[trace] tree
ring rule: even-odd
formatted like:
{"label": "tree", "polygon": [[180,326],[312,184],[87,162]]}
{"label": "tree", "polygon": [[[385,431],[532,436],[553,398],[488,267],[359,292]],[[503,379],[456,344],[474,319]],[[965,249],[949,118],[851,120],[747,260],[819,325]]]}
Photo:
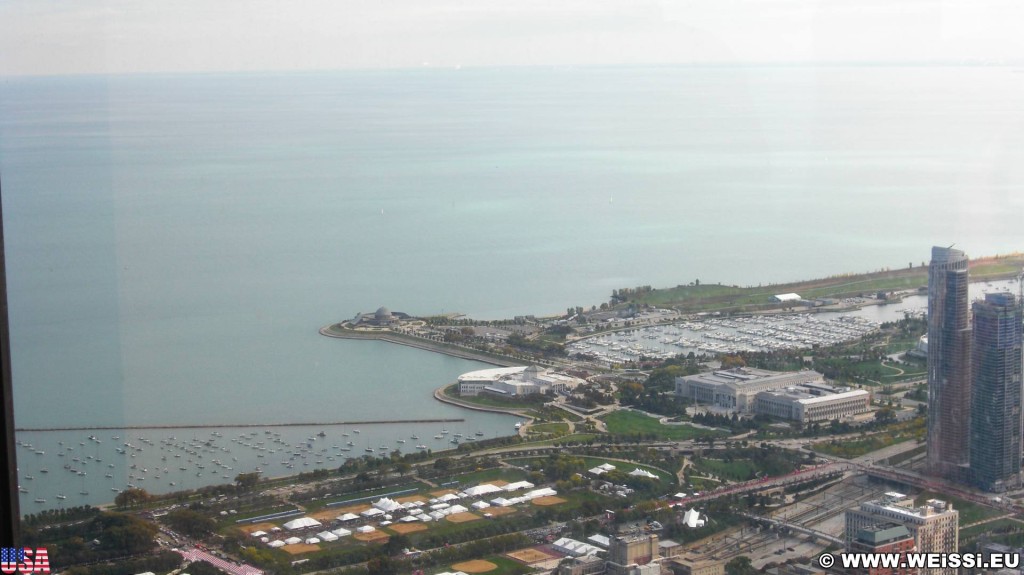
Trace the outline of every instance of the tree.
{"label": "tree", "polygon": [[256,487],[259,481],[260,473],[258,472],[252,472],[248,473],[240,473],[235,478],[235,483],[241,490],[248,491]]}
{"label": "tree", "polygon": [[92,520],[87,529],[88,539],[95,539],[101,542],[99,548],[105,551],[109,551],[124,555],[132,555],[142,553],[150,550],[157,545],[153,539],[157,531],[157,527],[139,518],[127,514],[117,513],[103,513]]}
{"label": "tree", "polygon": [[875,414],[875,419],[880,423],[890,423],[896,420],[896,416],[895,411],[891,406],[887,406],[878,410]]}
{"label": "tree", "polygon": [[147,502],[151,499],[151,495],[143,489],[139,488],[129,488],[119,493],[115,498],[115,506],[122,509],[130,507],[134,507],[139,504]]}
{"label": "tree", "polygon": [[726,563],[725,568],[726,575],[753,575],[757,573],[757,571],[752,565],[751,559],[746,556],[738,556]]}
{"label": "tree", "polygon": [[379,556],[371,559],[366,563],[367,569],[369,575],[395,575],[397,572],[397,568],[394,562],[388,556]]}
{"label": "tree", "polygon": [[388,556],[395,556],[411,546],[410,539],[405,535],[399,534],[397,535],[392,535],[383,546],[383,549]]}
{"label": "tree", "polygon": [[216,522],[211,518],[201,513],[187,509],[176,509],[168,514],[164,520],[175,530],[190,536],[197,538],[201,538],[213,532],[216,528]]}

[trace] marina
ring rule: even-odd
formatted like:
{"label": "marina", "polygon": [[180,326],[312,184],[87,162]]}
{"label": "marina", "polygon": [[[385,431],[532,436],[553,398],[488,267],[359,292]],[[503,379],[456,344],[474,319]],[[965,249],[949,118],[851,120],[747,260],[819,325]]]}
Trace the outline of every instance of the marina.
{"label": "marina", "polygon": [[[160,427],[146,429],[116,428],[103,435],[66,430],[21,430],[17,437],[19,492],[24,513],[33,513],[51,508],[109,504],[123,489],[140,488],[155,495],[233,482],[238,474],[256,472],[266,477],[280,477],[320,469],[338,469],[347,459],[365,456],[384,456],[395,451],[409,453],[450,449],[457,446],[447,440],[448,434],[437,434],[438,439],[430,439],[426,432],[443,424],[461,430],[458,434],[494,437],[508,434],[509,420],[505,415],[469,413],[466,420],[455,418],[426,422],[404,422],[374,425],[361,420],[362,432],[343,426],[311,426],[281,425],[222,427],[206,426],[171,429]],[[353,450],[352,441],[341,441],[348,435],[357,433],[364,441],[365,450]],[[405,438],[416,437],[427,434],[428,440],[414,445]]]}
{"label": "marina", "polygon": [[647,327],[607,334],[581,340],[568,345],[569,353],[591,357],[609,363],[618,363],[638,359],[642,357],[664,359],[680,354],[711,355],[750,351],[775,351],[801,349],[839,344],[857,339],[878,329],[878,323],[857,316],[847,315],[826,318],[813,314],[800,314],[719,318],[668,325]]}
{"label": "marina", "polygon": [[[595,335],[575,341],[567,346],[567,354],[591,358],[610,364],[637,360],[641,357],[665,359],[681,354],[712,355],[751,351],[770,351],[808,349],[851,341],[877,330],[881,323],[897,321],[907,316],[922,316],[927,308],[927,297],[923,295],[909,295],[896,304],[884,305],[866,305],[854,310],[838,312],[772,314],[705,319],[665,325],[636,328]],[[969,286],[971,300],[980,299],[987,293],[1018,290],[1016,282],[1011,279],[987,282],[974,282]],[[852,299],[843,303],[862,304],[871,300],[861,299],[856,302]]]}

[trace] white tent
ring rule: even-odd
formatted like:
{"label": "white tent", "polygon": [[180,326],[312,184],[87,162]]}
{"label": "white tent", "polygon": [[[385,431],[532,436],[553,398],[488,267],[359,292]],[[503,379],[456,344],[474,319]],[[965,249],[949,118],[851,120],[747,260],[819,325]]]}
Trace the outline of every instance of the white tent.
{"label": "white tent", "polygon": [[277,548],[285,546],[287,544],[283,541],[279,540],[275,540],[268,543],[268,546],[272,548]]}
{"label": "white tent", "polygon": [[536,485],[527,481],[520,481],[505,485],[502,489],[506,492],[510,492],[517,491],[523,489],[532,489]]}
{"label": "white tent", "polygon": [[373,517],[380,516],[385,514],[385,512],[379,509],[375,508],[371,508],[360,513],[364,517],[369,517],[367,518]]}
{"label": "white tent", "polygon": [[412,515],[407,515],[398,520],[401,522],[406,523],[408,523],[418,521],[419,521],[419,517]]}
{"label": "white tent", "polygon": [[448,515],[465,512],[469,511],[469,509],[461,505],[455,505],[446,510]]}
{"label": "white tent", "polygon": [[354,520],[359,519],[359,516],[352,513],[346,513],[337,518],[340,521],[345,522]]}
{"label": "white tent", "polygon": [[552,544],[554,549],[562,553],[576,557],[595,554],[601,550],[599,547],[568,538],[560,538]]}
{"label": "white tent", "polygon": [[527,493],[521,496],[523,498],[528,500],[537,498],[541,497],[552,496],[557,495],[557,491],[551,488],[541,488]]}
{"label": "white tent", "polygon": [[430,509],[435,511],[439,510],[446,509],[451,506],[447,503],[439,503],[430,506]]}
{"label": "white tent", "polygon": [[390,521],[382,521],[380,524],[380,526],[384,527],[392,524],[392,522]]}
{"label": "white tent", "polygon": [[322,541],[329,542],[338,540],[339,538],[338,536],[329,531],[325,531],[317,534],[317,535]]}
{"label": "white tent", "polygon": [[376,531],[374,527],[367,525],[359,527],[355,530],[359,533],[370,533]]}
{"label": "white tent", "polygon": [[306,538],[305,543],[309,545],[313,545],[317,544],[321,542],[319,538],[314,537],[310,537],[312,538]]}
{"label": "white tent", "polygon": [[679,499],[683,499],[687,497],[687,494],[684,492],[681,492],[674,494],[674,497]]}
{"label": "white tent", "polygon": [[295,530],[307,528],[323,526],[320,522],[310,517],[302,517],[286,523],[285,522],[284,527],[289,530]]}
{"label": "white tent", "polygon": [[452,493],[448,493],[438,498],[438,502],[448,502],[460,499],[458,495]]}
{"label": "white tent", "polygon": [[250,533],[250,536],[255,537],[262,537],[266,535],[267,535],[267,533],[261,530]]}
{"label": "white tent", "polygon": [[262,537],[261,536],[260,541],[264,543],[269,543],[270,541],[269,537]]}
{"label": "white tent", "polygon": [[489,484],[482,484],[466,489],[464,492],[465,496],[470,497],[474,497],[491,493],[503,491],[502,489],[496,486]]}
{"label": "white tent", "polygon": [[445,516],[444,512],[438,511],[434,511],[429,514],[430,517],[434,520],[438,520],[438,521],[444,518]]}
{"label": "white tent", "polygon": [[491,504],[496,506],[503,507],[507,507],[513,504],[511,501],[502,497],[500,497],[490,501]]}
{"label": "white tent", "polygon": [[420,521],[425,522],[429,522],[433,521],[433,519],[430,515],[423,513],[420,514],[415,517]]}
{"label": "white tent", "polygon": [[640,468],[636,468],[628,474],[631,476],[645,477],[647,478],[658,479],[657,475],[647,471],[639,469]]}
{"label": "white tent", "polygon": [[343,537],[351,535],[352,532],[350,530],[343,528],[339,528],[331,531],[331,533],[338,537]]}
{"label": "white tent", "polygon": [[289,538],[284,540],[285,545],[291,545],[298,544],[302,542],[302,539],[298,537],[291,537]]}
{"label": "white tent", "polygon": [[700,519],[700,514],[696,510],[691,508],[684,514],[683,521],[687,526],[692,528],[703,527],[705,524],[705,520]]}
{"label": "white tent", "polygon": [[391,499],[386,497],[372,503],[372,506],[377,509],[379,509],[386,512],[390,512],[402,508],[402,505]]}
{"label": "white tent", "polygon": [[471,506],[476,509],[482,509],[487,508],[491,506],[490,504],[484,501],[479,501],[472,503]]}

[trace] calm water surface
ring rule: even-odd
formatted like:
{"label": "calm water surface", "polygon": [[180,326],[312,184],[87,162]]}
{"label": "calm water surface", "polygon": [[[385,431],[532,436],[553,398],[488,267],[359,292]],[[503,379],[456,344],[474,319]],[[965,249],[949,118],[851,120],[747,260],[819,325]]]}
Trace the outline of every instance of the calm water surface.
{"label": "calm water surface", "polygon": [[[379,343],[330,340],[316,334],[321,325],[383,306],[416,314],[458,311],[485,318],[557,312],[568,306],[600,304],[617,287],[707,282],[750,285],[921,263],[932,245],[955,243],[973,255],[1004,253],[1024,247],[1020,217],[1024,203],[1024,75],[1005,68],[596,68],[0,79],[0,146],[17,419],[20,426],[264,423],[465,416],[467,430],[509,434],[512,418],[465,412],[433,402],[430,391],[480,364]],[[57,466],[57,442],[80,447],[88,434],[20,434],[47,454],[19,454],[22,467]],[[25,509],[38,494],[53,504],[56,490],[97,494],[128,477],[123,465],[113,485],[56,485],[30,488]],[[434,425],[379,430],[370,447],[415,434],[434,436]]]}

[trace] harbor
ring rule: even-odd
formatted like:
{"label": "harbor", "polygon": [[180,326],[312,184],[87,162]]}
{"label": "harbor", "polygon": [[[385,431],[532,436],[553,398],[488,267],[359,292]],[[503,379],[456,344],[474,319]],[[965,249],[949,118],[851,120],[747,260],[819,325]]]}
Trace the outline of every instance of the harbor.
{"label": "harbor", "polygon": [[568,345],[568,354],[586,356],[610,363],[619,363],[644,358],[667,359],[679,354],[712,355],[751,351],[775,351],[801,349],[838,344],[854,340],[878,329],[878,323],[855,316],[824,318],[811,314],[793,314],[789,315],[764,315],[729,318],[714,318],[701,321],[684,322],[670,325],[645,327],[592,337]]}
{"label": "harbor", "polygon": [[513,434],[515,418],[467,411],[467,418],[441,418],[432,420],[363,422],[343,425],[312,425],[290,424],[233,426],[229,427],[197,426],[174,428],[159,426],[94,430],[21,430],[17,435],[18,486],[23,514],[57,508],[109,504],[124,489],[139,488],[156,495],[222,484],[233,484],[239,474],[257,472],[266,477],[278,477],[319,470],[339,468],[345,461],[366,455],[387,456],[394,452],[407,453],[453,449],[462,441],[475,441]]}

